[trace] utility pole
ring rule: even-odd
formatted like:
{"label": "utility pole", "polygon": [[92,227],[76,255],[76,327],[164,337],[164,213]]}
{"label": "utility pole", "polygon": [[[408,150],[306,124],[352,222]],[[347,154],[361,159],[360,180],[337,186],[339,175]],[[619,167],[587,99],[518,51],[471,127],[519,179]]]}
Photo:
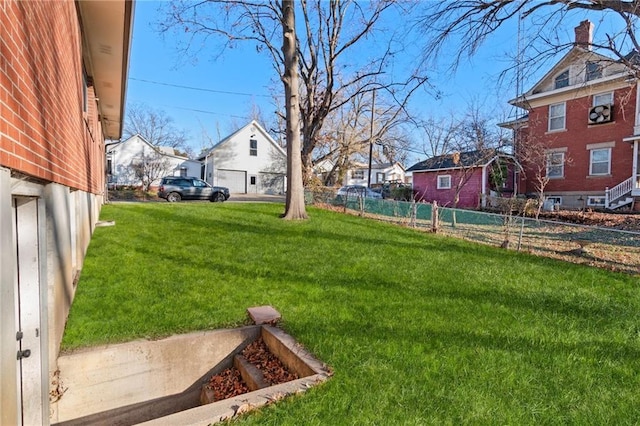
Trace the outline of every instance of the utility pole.
{"label": "utility pole", "polygon": [[372,157],[373,145],[374,123],[375,99],[375,88],[372,92],[371,120],[370,123],[369,153],[368,176],[368,182],[367,187],[371,189],[371,179]]}

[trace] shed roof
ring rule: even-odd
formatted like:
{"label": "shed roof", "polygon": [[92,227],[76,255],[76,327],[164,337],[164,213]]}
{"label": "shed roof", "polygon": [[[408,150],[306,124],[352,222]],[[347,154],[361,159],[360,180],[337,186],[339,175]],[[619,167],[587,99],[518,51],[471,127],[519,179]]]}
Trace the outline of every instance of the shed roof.
{"label": "shed roof", "polygon": [[[463,168],[474,167],[480,167],[485,166],[493,161],[496,156],[503,155],[507,156],[494,149],[483,149],[442,155],[433,157],[417,163],[407,169],[408,172]],[[459,154],[459,160],[455,160]]]}

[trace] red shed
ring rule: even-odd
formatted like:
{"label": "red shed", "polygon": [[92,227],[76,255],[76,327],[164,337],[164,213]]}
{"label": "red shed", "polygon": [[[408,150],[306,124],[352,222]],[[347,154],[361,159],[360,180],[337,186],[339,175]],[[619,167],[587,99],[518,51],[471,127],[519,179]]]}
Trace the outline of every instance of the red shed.
{"label": "red shed", "polygon": [[511,197],[516,190],[515,172],[519,165],[514,157],[500,152],[494,149],[483,149],[436,156],[418,163],[409,168],[407,172],[413,172],[413,187],[416,200],[430,202],[437,201],[441,206],[472,208],[485,207],[487,196],[496,196]]}

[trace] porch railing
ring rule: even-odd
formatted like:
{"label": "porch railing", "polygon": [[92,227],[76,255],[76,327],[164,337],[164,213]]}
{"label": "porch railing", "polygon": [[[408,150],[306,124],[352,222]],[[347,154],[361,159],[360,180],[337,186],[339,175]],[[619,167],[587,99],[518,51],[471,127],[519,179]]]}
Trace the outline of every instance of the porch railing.
{"label": "porch railing", "polygon": [[617,185],[612,188],[606,188],[605,195],[605,208],[609,208],[611,203],[612,202],[628,194],[632,191],[634,183],[634,179],[635,178],[631,177]]}

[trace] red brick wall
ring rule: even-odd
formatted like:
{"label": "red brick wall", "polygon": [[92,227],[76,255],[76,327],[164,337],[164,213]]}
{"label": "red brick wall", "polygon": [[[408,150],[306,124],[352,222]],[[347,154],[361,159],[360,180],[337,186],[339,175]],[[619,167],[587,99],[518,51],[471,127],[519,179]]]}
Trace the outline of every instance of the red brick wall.
{"label": "red brick wall", "polygon": [[[529,112],[529,143],[541,141],[549,148],[568,148],[564,158],[569,160],[564,169],[564,178],[550,180],[545,192],[564,191],[604,191],[605,187],[613,187],[631,176],[633,159],[632,145],[621,140],[633,134],[635,119],[635,85],[630,88],[618,89],[614,92],[614,122],[596,125],[588,125],[588,112],[593,103],[591,96],[566,101],[566,131],[548,132],[548,106],[537,107]],[[589,176],[590,151],[586,149],[586,145],[605,142],[616,142],[611,151],[611,176]],[[529,170],[525,186],[521,186],[520,192],[535,192],[532,174]]]}
{"label": "red brick wall", "polygon": [[74,2],[70,0],[44,1],[9,1],[0,4],[0,160],[0,164],[28,175],[89,192],[100,193],[104,187],[104,144],[93,91],[89,90],[88,112],[83,112],[83,78],[82,47],[79,20]]}

